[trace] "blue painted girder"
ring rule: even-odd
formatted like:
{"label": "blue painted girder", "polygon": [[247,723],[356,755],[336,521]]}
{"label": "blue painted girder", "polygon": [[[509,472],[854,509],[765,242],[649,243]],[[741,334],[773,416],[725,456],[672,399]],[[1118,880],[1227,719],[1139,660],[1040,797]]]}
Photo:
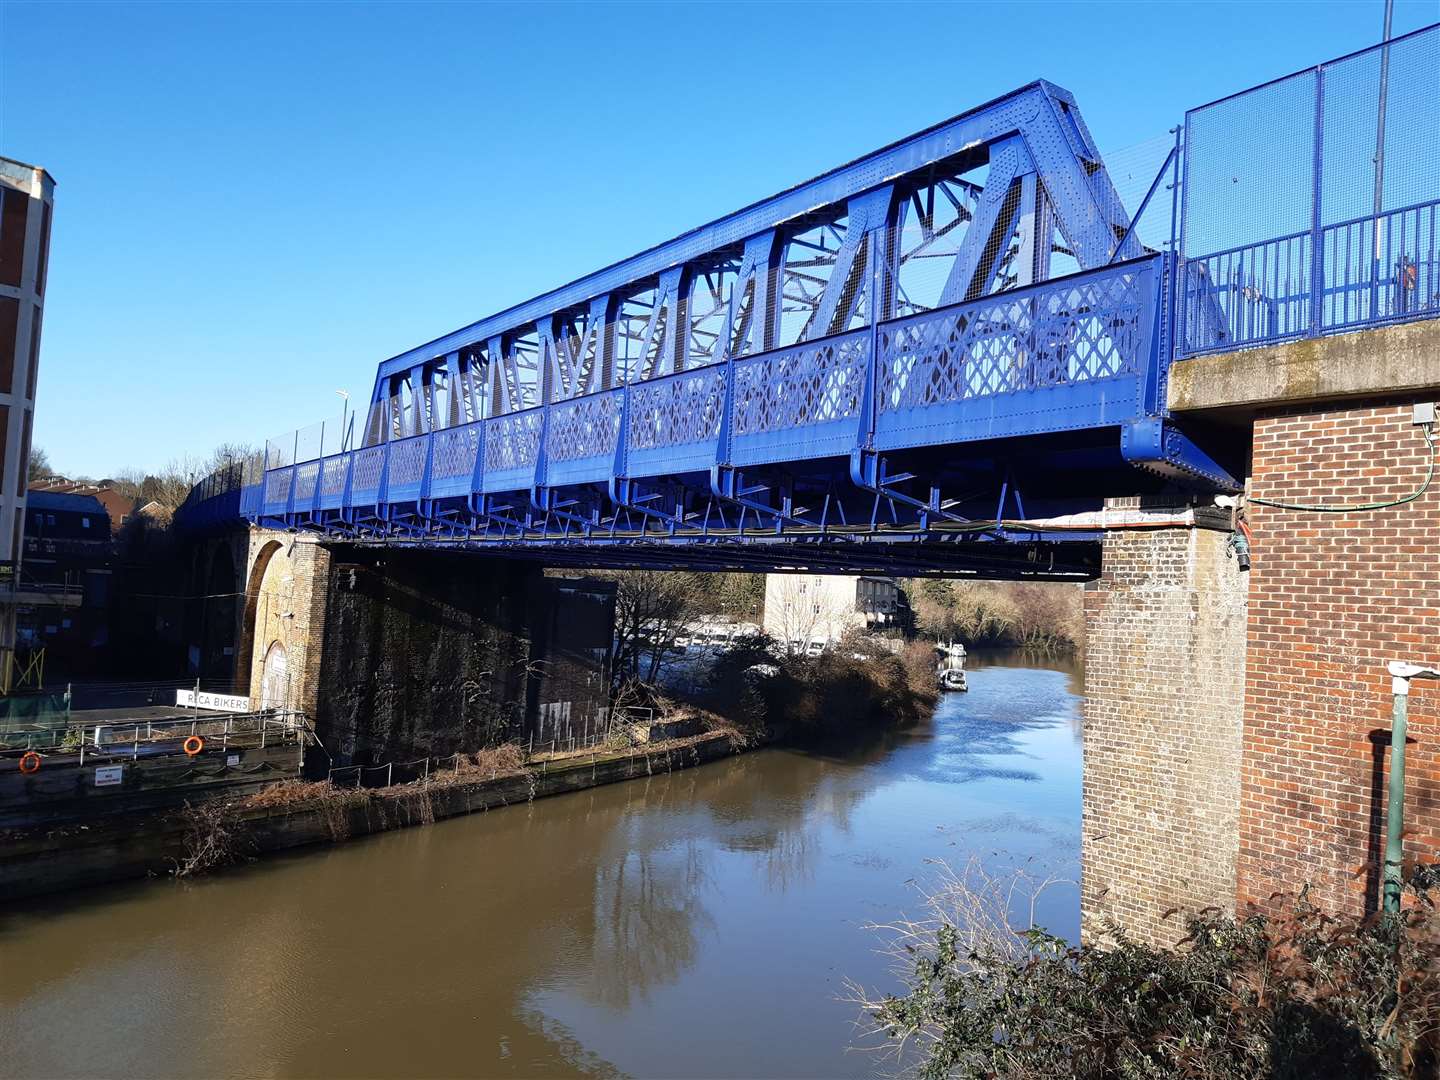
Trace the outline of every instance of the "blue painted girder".
{"label": "blue painted girder", "polygon": [[[372,396],[372,415],[393,413],[396,393],[420,403],[432,370],[458,371],[461,357],[485,355],[488,380],[476,410],[514,411],[530,403],[518,398],[517,341],[533,338],[544,402],[609,388],[617,370],[602,359],[613,348],[614,318],[623,298],[646,291],[652,312],[642,340],[641,378],[663,376],[685,364],[691,352],[685,302],[694,284],[719,262],[739,258],[729,309],[712,362],[772,347],[781,299],[774,277],[786,243],[811,222],[844,218],[843,237],[805,335],[816,339],[847,328],[847,317],[865,300],[868,322],[893,298],[875,284],[895,269],[889,234],[913,184],[941,165],[958,170],[988,165],[988,177],[974,218],[966,228],[939,302],[943,306],[987,293],[1016,226],[1025,221],[1040,233],[1020,237],[1029,261],[1048,265],[1052,222],[1082,267],[1095,268],[1143,254],[1071,95],[1051,83],[1040,81],[586,277],[382,362]],[[416,434],[423,407],[414,404],[415,421],[396,421],[398,435]],[[599,357],[580,373],[579,354]],[[580,311],[588,312],[583,332],[574,333]],[[748,295],[750,307],[742,326],[741,297]],[[855,290],[855,277],[864,278],[865,289]]]}

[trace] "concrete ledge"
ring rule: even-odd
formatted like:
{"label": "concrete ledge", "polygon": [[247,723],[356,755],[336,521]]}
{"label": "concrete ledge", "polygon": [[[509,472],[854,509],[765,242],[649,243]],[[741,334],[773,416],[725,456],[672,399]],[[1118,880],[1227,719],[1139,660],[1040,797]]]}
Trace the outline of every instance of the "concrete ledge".
{"label": "concrete ledge", "polygon": [[1177,412],[1285,405],[1440,389],[1440,317],[1403,324],[1183,360],[1172,365],[1168,385],[1168,408]]}

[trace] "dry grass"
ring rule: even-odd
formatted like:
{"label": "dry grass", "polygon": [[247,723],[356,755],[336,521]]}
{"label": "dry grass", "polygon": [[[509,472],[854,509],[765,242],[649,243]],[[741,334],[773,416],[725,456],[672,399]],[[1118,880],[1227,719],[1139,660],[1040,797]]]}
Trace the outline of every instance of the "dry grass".
{"label": "dry grass", "polygon": [[308,803],[341,798],[353,801],[358,793],[353,789],[341,789],[327,781],[315,781],[287,780],[270,786],[237,800],[234,805],[238,810],[281,808],[289,808]]}
{"label": "dry grass", "polygon": [[426,782],[431,785],[449,785],[457,783],[472,783],[523,774],[526,770],[525,752],[515,743],[507,743],[470,754],[461,754],[453,764],[447,763],[441,766],[433,767]]}

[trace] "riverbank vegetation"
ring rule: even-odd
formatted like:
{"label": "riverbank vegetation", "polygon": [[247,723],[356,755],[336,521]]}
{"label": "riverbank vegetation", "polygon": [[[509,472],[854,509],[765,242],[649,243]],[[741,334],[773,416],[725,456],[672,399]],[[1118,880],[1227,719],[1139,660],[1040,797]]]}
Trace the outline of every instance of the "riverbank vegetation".
{"label": "riverbank vegetation", "polygon": [[858,633],[847,636],[837,647],[817,656],[792,655],[761,634],[716,656],[698,700],[715,713],[746,730],[799,735],[840,734],[866,729],[910,726],[929,715],[938,700],[933,650],[926,643],[910,643],[894,654],[885,644]]}
{"label": "riverbank vegetation", "polygon": [[1365,919],[1328,915],[1302,899],[1279,900],[1269,913],[1252,909],[1232,919],[1210,910],[1190,920],[1187,939],[1175,951],[1152,948],[1119,936],[1114,948],[1076,947],[1039,929],[1012,930],[1011,922],[1028,890],[987,878],[975,867],[946,876],[929,900],[929,917],[883,927],[906,992],[880,997],[855,993],[881,1047],[899,1056],[921,1077],[1075,1078],[1097,1080],[1166,1076],[1219,1080],[1339,1078],[1350,1080],[1419,1080],[1440,1075],[1440,922],[1433,905],[1440,892],[1422,888],[1402,916]]}
{"label": "riverbank vegetation", "polygon": [[973,646],[1019,647],[1064,651],[1078,649],[1084,642],[1083,588],[1076,584],[1039,582],[965,581],[923,579],[911,582],[906,589],[917,633],[938,641],[958,641]]}

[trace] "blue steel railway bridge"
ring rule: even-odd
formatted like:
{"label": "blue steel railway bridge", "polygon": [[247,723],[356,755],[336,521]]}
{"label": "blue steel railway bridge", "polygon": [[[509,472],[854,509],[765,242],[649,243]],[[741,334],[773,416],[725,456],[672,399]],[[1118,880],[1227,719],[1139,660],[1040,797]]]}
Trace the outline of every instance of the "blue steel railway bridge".
{"label": "blue steel railway bridge", "polygon": [[[1204,505],[1243,486],[1245,441],[1170,414],[1165,393],[1172,365],[1194,355],[1436,313],[1436,201],[1383,209],[1339,216],[1322,212],[1322,150],[1301,154],[1296,179],[1315,185],[1297,223],[1254,220],[1266,193],[1227,190],[1233,159],[1217,133],[1236,124],[1226,100],[1188,114],[1154,179],[1124,205],[1071,93],[1040,80],[660,245],[379,363],[362,431],[322,425],[270,441],[257,468],[197,493],[192,522],[210,515],[356,543],[486,550],[558,564],[921,573],[968,571],[992,577],[1093,577],[1099,565],[1098,512],[1107,498],[1149,496]],[[1285,131],[1319,129],[1326,105],[1285,120]],[[1139,221],[1161,215],[1169,233],[1142,243]],[[1224,232],[1232,217],[1246,218],[1250,232]]]}
{"label": "blue steel railway bridge", "polygon": [[[1184,930],[1172,914],[1294,891],[1303,875],[1340,910],[1364,906],[1354,870],[1380,851],[1376,724],[1390,713],[1390,661],[1440,662],[1440,492],[1435,482],[1435,416],[1440,387],[1440,25],[1194,108],[1141,168],[1102,158],[1072,95],[1047,81],[1032,84],[579,280],[379,363],[368,407],[342,432],[323,425],[270,441],[262,456],[201,483],[177,520],[202,535],[193,554],[209,595],[234,595],[235,671],[260,705],[281,704],[312,716],[335,763],[351,769],[475,748],[477,690],[525,710],[509,737],[562,740],[609,708],[602,660],[613,637],[613,584],[541,568],[654,567],[1086,580],[1082,916],[1092,938],[1116,921],[1144,940],[1171,944]],[[1420,689],[1409,715],[1415,781],[1407,856],[1440,832],[1440,702]],[[527,561],[503,569],[475,552]]]}

